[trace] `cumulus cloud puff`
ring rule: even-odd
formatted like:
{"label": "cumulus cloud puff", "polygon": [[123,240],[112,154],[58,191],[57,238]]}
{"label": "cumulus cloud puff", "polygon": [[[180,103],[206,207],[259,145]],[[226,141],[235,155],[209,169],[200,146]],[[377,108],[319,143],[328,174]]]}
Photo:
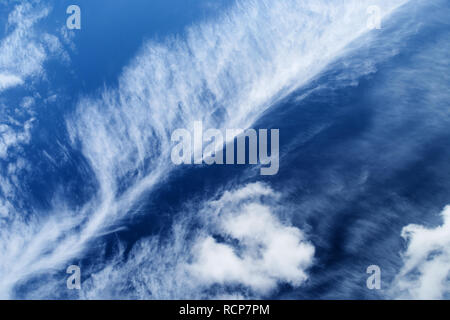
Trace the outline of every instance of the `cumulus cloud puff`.
{"label": "cumulus cloud puff", "polygon": [[310,266],[314,253],[314,247],[305,241],[303,233],[297,228],[283,224],[274,213],[272,208],[253,199],[264,195],[274,197],[279,196],[270,189],[260,184],[253,184],[230,193],[226,193],[222,198],[212,204],[215,214],[211,219],[214,223],[214,228],[217,233],[224,241],[217,240],[211,235],[206,235],[197,240],[194,246],[195,261],[189,268],[190,272],[201,281],[210,284],[242,284],[259,293],[267,293],[276,287],[278,281],[286,282],[298,287],[307,277],[304,270]]}
{"label": "cumulus cloud puff", "polygon": [[450,206],[447,206],[442,213],[443,221],[442,225],[435,228],[428,228],[418,225],[410,225],[404,228],[402,232],[402,237],[408,241],[408,247],[403,257],[404,264],[394,283],[393,289],[397,297],[405,299],[441,299],[450,298]]}

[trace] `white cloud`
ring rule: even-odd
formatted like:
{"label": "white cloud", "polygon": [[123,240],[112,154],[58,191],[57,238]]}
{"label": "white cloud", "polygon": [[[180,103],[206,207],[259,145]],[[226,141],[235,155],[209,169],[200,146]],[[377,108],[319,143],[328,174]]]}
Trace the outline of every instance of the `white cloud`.
{"label": "white cloud", "polygon": [[443,224],[435,228],[428,228],[418,225],[410,225],[404,228],[402,232],[402,237],[408,241],[408,247],[403,256],[404,264],[395,281],[392,289],[394,293],[398,298],[407,299],[439,299],[448,298],[450,293],[450,206],[447,206],[442,213],[443,219]]}
{"label": "white cloud", "polygon": [[[42,235],[38,235],[40,228],[45,224],[23,208],[25,196],[29,191],[22,181],[22,176],[29,168],[29,164],[22,154],[25,145],[30,143],[32,136],[32,131],[35,120],[33,107],[35,103],[35,97],[39,97],[38,93],[34,92],[32,97],[23,97],[21,103],[15,102],[16,106],[5,106],[11,102],[7,98],[3,99],[0,111],[0,242],[0,297],[7,297],[12,286],[22,277],[26,276],[29,266],[27,258],[33,260],[35,245],[40,246],[40,249],[47,250],[42,243]],[[48,15],[48,9],[40,5],[34,6],[30,3],[23,2],[14,7],[13,11],[9,14],[6,28],[6,36],[0,40],[0,92],[21,85],[27,85],[38,78],[45,78],[44,63],[52,56],[67,58],[57,38],[39,30],[37,23]],[[46,229],[49,238],[53,239],[54,233]],[[58,230],[64,229],[63,224],[58,224]],[[51,227],[51,222],[46,225]]]}
{"label": "white cloud", "polygon": [[[277,217],[270,206],[261,203],[253,197],[270,196],[279,196],[270,189],[260,184],[252,184],[242,189],[229,193],[213,204],[211,208],[215,212],[214,221],[216,233],[228,241],[219,243],[211,234],[199,238],[194,246],[194,263],[188,268],[199,283],[229,285],[245,285],[260,294],[266,294],[277,287],[278,282],[283,282],[298,286],[307,279],[305,269],[311,265],[314,253],[314,247],[306,242],[302,233],[299,229],[282,223]],[[256,191],[249,194],[249,189]],[[216,207],[219,203],[221,207]]]}
{"label": "white cloud", "polygon": [[28,143],[30,140],[31,136],[30,132],[32,127],[32,123],[36,119],[32,118],[26,121],[20,131],[5,124],[0,124],[0,159],[5,159],[8,155],[8,151],[10,148],[18,146],[19,144]]}
{"label": "white cloud", "polygon": [[[276,100],[309,81],[327,65],[342,53],[345,46],[367,31],[366,22],[366,7],[374,1],[352,1],[338,4],[327,1],[298,1],[292,0],[280,2],[258,1],[249,0],[239,2],[215,21],[206,22],[188,29],[185,36],[168,39],[163,43],[148,42],[120,77],[118,88],[105,89],[100,97],[87,97],[81,100],[73,118],[66,121],[73,143],[79,145],[95,172],[100,186],[98,204],[91,204],[86,236],[91,236],[124,217],[133,202],[138,201],[144,192],[148,192],[173,169],[170,163],[170,134],[177,128],[190,128],[194,121],[203,119],[205,126],[220,128],[247,128]],[[390,1],[378,0],[386,15],[406,1]],[[123,190],[125,184],[130,187]]]}
{"label": "white cloud", "polygon": [[[288,283],[294,286],[300,286],[307,278],[306,269],[312,265],[314,248],[305,238],[299,229],[281,221],[277,215],[276,199],[280,196],[267,186],[256,183],[226,194],[236,194],[235,200],[224,195],[217,201],[206,201],[199,211],[185,212],[179,217],[186,222],[178,221],[173,230],[173,235],[168,242],[162,242],[155,239],[145,240],[136,245],[127,261],[123,263],[120,250],[114,262],[108,264],[84,283],[82,297],[87,298],[101,298],[127,297],[161,299],[212,298],[230,296],[237,298],[248,297],[261,297],[277,289],[279,284]],[[198,222],[200,217],[200,227],[193,227],[193,220]],[[217,236],[221,236],[222,240],[216,240]]]}
{"label": "white cloud", "polygon": [[[240,2],[216,21],[194,26],[187,30],[185,38],[173,38],[162,43],[148,42],[120,78],[118,89],[106,89],[100,97],[83,99],[73,120],[67,122],[73,140],[81,143],[85,155],[91,163],[102,183],[104,193],[114,193],[118,183],[125,176],[134,171],[139,172],[140,182],[132,185],[141,190],[138,184],[145,184],[146,176],[153,180],[156,172],[166,169],[170,143],[171,132],[177,128],[190,128],[195,120],[203,120],[205,126],[219,128],[247,128],[277,99],[311,80],[329,63],[341,54],[345,46],[366,32],[367,8],[373,1],[352,1],[335,3],[328,1],[293,1],[274,2],[249,0]],[[377,4],[384,8],[383,12],[387,14],[405,1],[389,1],[377,0]],[[152,172],[148,172],[147,167],[153,168]]]}
{"label": "white cloud", "polygon": [[[83,254],[90,242],[126,217],[133,205],[142,200],[143,195],[163,180],[173,169],[169,161],[170,135],[175,128],[184,127],[189,128],[194,120],[202,120],[207,125],[219,128],[247,128],[275,101],[318,75],[326,65],[342,54],[345,47],[366,31],[366,9],[369,4],[379,4],[387,14],[406,1],[360,0],[342,2],[309,0],[263,1],[250,0],[239,2],[215,21],[206,22],[188,29],[185,35],[169,39],[163,43],[148,42],[119,79],[119,87],[106,89],[99,97],[88,97],[80,101],[77,111],[66,123],[74,145],[80,145],[83,153],[90,163],[99,184],[99,191],[92,201],[76,212],[67,212],[64,203],[58,203],[53,212],[46,213],[47,221],[31,220],[24,224],[20,220],[0,233],[1,241],[12,245],[0,249],[0,296],[9,298],[16,283],[40,272],[64,266],[68,260]],[[24,42],[38,16],[31,19],[25,19],[26,5],[22,5],[10,16],[10,24],[17,27],[0,45],[0,71],[23,78],[43,73],[42,64],[46,56],[44,48],[55,48],[51,38],[44,43]],[[279,274],[273,271],[277,266],[268,262],[275,248],[262,252],[262,266],[257,277],[250,283],[243,283],[254,290],[268,290],[278,280],[295,284],[301,282],[301,272],[295,268],[281,269]],[[292,244],[301,238],[301,234],[279,222],[278,229],[269,229],[274,235],[281,229],[286,232],[286,238],[281,237],[295,254],[289,261],[293,264],[307,260],[307,252]],[[136,260],[144,263],[149,257],[169,264],[154,248],[140,250]],[[170,275],[161,275],[160,279],[151,278],[155,296],[166,297],[171,287],[155,285],[164,279],[170,282]],[[243,244],[259,242],[255,233],[251,239],[228,233],[224,224],[222,232]],[[246,270],[246,260],[235,253],[238,264]],[[253,216],[244,210],[241,219],[255,220]],[[268,212],[264,222],[275,221]],[[167,249],[174,251],[184,245],[178,244]],[[263,284],[258,284],[258,279],[273,279]],[[141,292],[146,292],[149,281],[145,281]],[[17,58],[11,53],[17,50]],[[1,66],[9,66],[3,71]]]}
{"label": "white cloud", "polygon": [[2,74],[0,74],[0,91],[8,88],[23,84],[23,80],[19,77],[18,76],[4,73]]}
{"label": "white cloud", "polygon": [[0,42],[0,91],[20,85],[24,84],[25,80],[30,77],[43,76],[45,72],[43,66],[44,62],[48,59],[49,55],[56,55],[68,59],[61,46],[59,41],[56,37],[44,32],[38,34],[35,30],[36,23],[48,15],[49,10],[45,8],[38,9],[29,3],[24,3],[16,6],[12,13],[8,17],[8,30],[12,30]]}

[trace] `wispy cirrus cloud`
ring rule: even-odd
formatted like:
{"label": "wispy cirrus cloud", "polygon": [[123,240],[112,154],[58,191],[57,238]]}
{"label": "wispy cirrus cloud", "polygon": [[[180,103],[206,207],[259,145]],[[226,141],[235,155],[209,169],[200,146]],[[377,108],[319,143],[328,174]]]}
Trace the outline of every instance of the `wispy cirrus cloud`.
{"label": "wispy cirrus cloud", "polygon": [[[1,233],[2,241],[14,244],[0,250],[0,296],[11,297],[17,283],[55,268],[63,267],[70,259],[83,255],[92,241],[126,218],[133,206],[140,201],[146,192],[151,192],[174,168],[168,161],[171,131],[178,127],[190,127],[195,120],[202,120],[210,126],[247,128],[278,99],[317,76],[326,66],[340,55],[348,44],[366,32],[367,8],[373,1],[275,1],[239,1],[217,21],[209,21],[188,29],[184,36],[169,39],[162,43],[148,42],[119,79],[119,87],[106,89],[101,95],[82,99],[75,114],[67,120],[67,127],[74,146],[80,149],[92,167],[99,189],[90,202],[75,212],[69,212],[62,203],[55,206],[54,212],[48,212],[45,219],[29,220],[25,226],[20,220]],[[312,251],[310,246],[296,246],[302,239],[302,233],[280,222],[266,207],[255,204],[251,208],[243,207],[240,220],[255,221],[254,211],[262,211],[263,226],[274,236],[282,238],[290,252],[294,253],[286,270],[275,271],[270,256],[276,248],[264,253],[262,262],[248,254],[240,257],[226,244],[219,243],[207,236],[197,246],[197,261],[209,262],[216,247],[229,252],[234,264],[222,267],[221,274],[232,275],[231,282],[217,275],[208,274],[208,284],[242,284],[259,293],[272,289],[278,280],[297,285],[305,279],[304,269],[291,266],[298,264],[308,266]],[[227,220],[221,220],[222,234],[240,242],[267,245],[256,231],[248,239],[230,230]],[[144,245],[144,250],[136,252],[136,261],[144,261],[150,256],[158,257],[157,247]],[[172,274],[149,279],[141,273],[143,283],[136,287],[136,293]],[[406,1],[390,1],[378,0],[378,4],[383,7],[386,15]],[[153,296],[164,297],[172,295],[169,287],[155,286]],[[237,273],[233,275],[235,267],[246,274],[256,275],[251,282],[245,282]],[[201,264],[191,264],[191,272],[202,273]],[[85,296],[94,297],[109,291],[97,292],[98,286]],[[248,264],[253,261],[261,262],[260,268],[255,270]],[[40,68],[22,73],[30,75],[39,73]],[[181,248],[183,241],[176,242],[169,248]],[[113,264],[104,269],[114,270]],[[164,250],[159,255],[162,263]]]}
{"label": "wispy cirrus cloud", "polygon": [[[102,221],[112,221],[123,218],[130,204],[138,200],[143,193],[152,189],[169,172],[174,169],[167,161],[171,146],[170,139],[171,132],[177,128],[191,128],[194,121],[203,120],[206,126],[220,128],[247,128],[278,99],[311,80],[329,63],[341,54],[347,45],[367,31],[367,7],[373,2],[367,1],[343,2],[338,4],[328,1],[289,1],[281,3],[272,3],[251,0],[239,2],[214,22],[210,21],[189,28],[183,37],[171,38],[162,43],[147,42],[137,56],[120,77],[118,87],[104,90],[101,97],[86,97],[80,101],[76,114],[66,122],[74,144],[80,147],[94,170],[100,186],[99,194],[102,204],[99,211],[99,220],[92,219],[97,228],[106,226]],[[386,16],[406,1],[377,1]],[[107,215],[103,211],[108,206],[113,206]]]}
{"label": "wispy cirrus cloud", "polygon": [[[23,151],[30,143],[33,137],[33,129],[37,119],[35,110],[37,106],[36,97],[40,97],[39,92],[34,89],[34,84],[46,79],[45,63],[53,57],[67,61],[68,57],[61,45],[57,37],[41,30],[38,25],[49,13],[50,9],[38,1],[9,1],[0,5],[11,9],[6,21],[4,38],[0,39],[0,91],[2,98],[0,105],[0,224],[2,231],[0,231],[0,250],[2,257],[0,264],[0,274],[17,267],[17,278],[24,274],[20,271],[24,266],[20,259],[7,266],[9,259],[15,259],[22,249],[26,233],[36,228],[36,222],[32,222],[36,217],[29,216],[31,209],[24,209],[24,203],[29,190],[22,179],[30,169],[30,164]],[[25,92],[24,96],[16,95],[11,96],[7,95],[7,90],[23,85]],[[0,286],[0,295],[4,297],[4,289],[9,288],[9,280],[2,278]],[[14,282],[16,277],[10,278]]]}
{"label": "wispy cirrus cloud", "polygon": [[36,24],[49,14],[49,9],[45,7],[39,7],[29,3],[22,3],[15,6],[14,10],[9,14],[6,26],[7,34],[4,38],[0,40],[0,91],[2,91],[25,83],[26,79],[36,77],[42,77],[45,73],[43,64],[48,59],[50,55],[62,55],[65,59],[69,58],[64,53],[57,37],[46,33],[38,33],[35,29]]}

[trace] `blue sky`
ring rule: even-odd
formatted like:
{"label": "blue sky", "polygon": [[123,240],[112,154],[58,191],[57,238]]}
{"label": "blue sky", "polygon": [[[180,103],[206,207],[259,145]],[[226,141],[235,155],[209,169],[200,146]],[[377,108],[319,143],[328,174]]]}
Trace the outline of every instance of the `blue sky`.
{"label": "blue sky", "polygon": [[[449,298],[449,170],[448,160],[449,118],[448,4],[439,0],[433,5],[421,0],[371,1],[229,1],[88,1],[80,0],[82,30],[68,30],[66,9],[72,1],[5,1],[0,8],[0,298],[93,299],[307,298],[336,299]],[[280,129],[280,170],[276,176],[260,176],[258,166],[176,166],[170,162],[171,133],[178,128],[191,129],[195,121],[202,121],[206,127],[222,130],[235,128]],[[382,290],[370,290],[366,285],[368,266],[377,264],[382,272]],[[67,290],[67,266],[78,265],[82,272],[81,290]],[[367,8],[375,3],[382,10],[382,29],[367,29]]]}

